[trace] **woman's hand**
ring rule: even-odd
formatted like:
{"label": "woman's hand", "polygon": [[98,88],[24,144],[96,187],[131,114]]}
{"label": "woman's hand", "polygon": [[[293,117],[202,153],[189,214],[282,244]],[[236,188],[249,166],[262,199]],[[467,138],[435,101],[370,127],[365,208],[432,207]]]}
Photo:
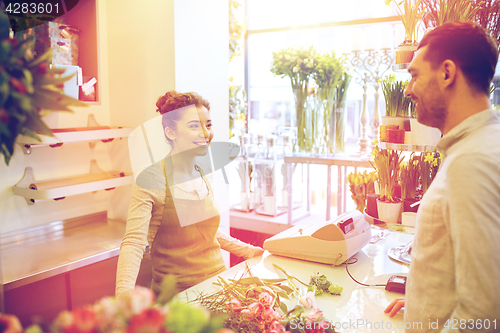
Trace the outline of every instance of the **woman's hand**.
{"label": "woman's hand", "polygon": [[254,249],[254,253],[253,257],[261,256],[264,252],[264,249],[260,247],[256,247],[255,251]]}
{"label": "woman's hand", "polygon": [[394,317],[399,310],[405,306],[405,297],[397,297],[384,311],[385,313],[389,313],[389,317]]}

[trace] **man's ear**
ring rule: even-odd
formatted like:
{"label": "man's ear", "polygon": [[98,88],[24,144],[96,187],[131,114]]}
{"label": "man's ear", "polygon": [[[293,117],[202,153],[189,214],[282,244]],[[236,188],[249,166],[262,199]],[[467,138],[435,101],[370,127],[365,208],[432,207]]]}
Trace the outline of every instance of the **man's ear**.
{"label": "man's ear", "polygon": [[447,59],[442,63],[441,68],[442,73],[441,74],[441,82],[443,86],[443,88],[446,88],[450,86],[456,81],[457,71],[457,67],[455,63],[451,60]]}
{"label": "man's ear", "polygon": [[165,127],[164,132],[165,132],[165,136],[172,141],[174,141],[176,137],[175,135],[175,131],[168,127]]}

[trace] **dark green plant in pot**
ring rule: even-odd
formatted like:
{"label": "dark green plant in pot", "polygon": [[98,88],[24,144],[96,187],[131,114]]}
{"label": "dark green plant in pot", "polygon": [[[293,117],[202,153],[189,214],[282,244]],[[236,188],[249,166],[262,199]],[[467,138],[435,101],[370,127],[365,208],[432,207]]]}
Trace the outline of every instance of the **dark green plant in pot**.
{"label": "dark green plant in pot", "polygon": [[41,141],[39,134],[53,136],[52,132],[42,120],[42,116],[45,111],[64,111],[71,112],[68,106],[86,106],[86,104],[63,94],[63,84],[72,77],[59,77],[64,73],[64,69],[49,68],[52,60],[52,54],[51,49],[36,59],[32,53],[33,40],[21,40],[9,37],[10,24],[8,18],[2,11],[0,18],[0,155],[3,155],[5,163],[8,165],[13,154],[15,142],[18,135],[24,135]]}

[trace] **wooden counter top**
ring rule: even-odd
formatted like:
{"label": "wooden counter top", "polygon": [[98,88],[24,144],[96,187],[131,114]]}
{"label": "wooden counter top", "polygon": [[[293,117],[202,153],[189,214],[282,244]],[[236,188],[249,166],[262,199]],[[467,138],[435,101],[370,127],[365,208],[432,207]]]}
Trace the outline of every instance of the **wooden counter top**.
{"label": "wooden counter top", "polygon": [[9,290],[94,263],[113,257],[118,255],[121,242],[125,232],[125,221],[109,220],[105,211],[82,217],[60,221],[14,233],[3,234],[0,240],[1,252],[2,278],[4,290]]}

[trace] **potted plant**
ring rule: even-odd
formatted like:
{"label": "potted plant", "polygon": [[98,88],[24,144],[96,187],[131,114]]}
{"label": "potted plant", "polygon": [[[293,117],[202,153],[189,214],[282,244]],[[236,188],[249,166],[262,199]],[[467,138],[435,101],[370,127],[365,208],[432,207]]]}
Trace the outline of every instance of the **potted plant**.
{"label": "potted plant", "polygon": [[297,134],[297,140],[295,150],[303,152],[311,152],[313,148],[313,141],[308,124],[310,121],[307,111],[307,101],[309,81],[312,75],[316,71],[317,55],[316,50],[312,46],[308,47],[286,48],[273,52],[273,58],[271,68],[271,72],[282,77],[288,76],[290,79],[295,101]]}
{"label": "potted plant", "polygon": [[397,223],[399,219],[402,203],[401,199],[393,196],[394,188],[398,178],[398,172],[402,159],[400,152],[395,150],[379,149],[378,145],[375,145],[372,153],[373,157],[373,162],[371,162],[377,173],[379,188],[379,193],[380,197],[377,201],[377,206],[379,219],[388,223]]}
{"label": "potted plant", "polygon": [[356,171],[349,174],[347,178],[347,182],[349,186],[351,193],[351,197],[354,201],[356,205],[356,209],[363,213],[365,208],[368,194],[375,194],[374,183],[377,179],[376,173],[375,171],[368,173],[365,169],[363,173]]}
{"label": "potted plant", "polygon": [[419,158],[420,170],[421,186],[422,198],[430,186],[436,175],[437,171],[438,171],[442,161],[442,156],[439,152],[435,151],[427,151],[420,154]]}
{"label": "potted plant", "polygon": [[63,94],[63,84],[72,77],[59,77],[66,71],[62,69],[50,68],[52,57],[51,49],[36,59],[32,52],[34,40],[20,40],[16,37],[10,37],[10,24],[7,15],[0,12],[0,155],[3,155],[6,165],[8,165],[14,152],[14,146],[18,135],[24,135],[41,141],[40,135],[53,136],[52,130],[41,120],[48,111],[71,111],[69,106],[87,106],[87,104]]}
{"label": "potted plant", "polygon": [[[380,132],[381,141],[386,142],[401,143],[405,143],[404,138],[405,131],[410,131],[409,108],[413,103],[410,97],[405,96],[405,91],[409,81],[397,81],[394,74],[392,74],[387,76],[379,81],[381,85],[385,101],[386,111],[386,115],[382,117],[382,124]],[[388,137],[391,133],[391,138]],[[393,130],[400,130],[398,131],[391,131]]]}
{"label": "potted plant", "polygon": [[[405,29],[405,39],[402,44],[399,45],[396,52],[396,64],[409,63],[412,59],[414,53],[418,46],[417,39],[417,25],[424,15],[424,11],[421,7],[422,0],[404,0],[399,3],[394,0],[385,0],[386,5],[390,5],[393,1],[396,5],[397,11]],[[399,6],[402,5],[403,9]]]}
{"label": "potted plant", "polygon": [[417,187],[419,186],[420,172],[420,157],[412,153],[409,158],[408,162],[405,161],[401,163],[400,170],[401,192],[401,198],[403,201],[403,211],[405,212],[409,211],[416,212],[419,206],[413,207],[409,207],[418,200],[417,197]]}

